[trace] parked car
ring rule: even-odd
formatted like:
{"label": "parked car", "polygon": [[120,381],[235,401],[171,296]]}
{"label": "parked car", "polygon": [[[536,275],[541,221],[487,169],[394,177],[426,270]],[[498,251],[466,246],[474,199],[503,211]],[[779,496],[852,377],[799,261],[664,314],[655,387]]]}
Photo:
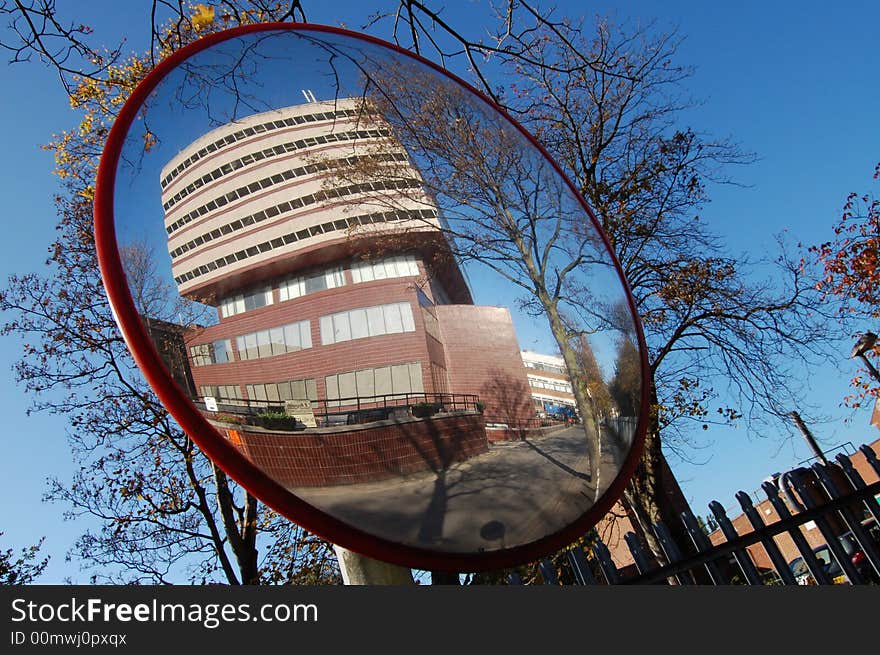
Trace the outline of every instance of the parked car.
{"label": "parked car", "polygon": [[[860,577],[867,582],[874,584],[880,584],[880,580],[867,557],[858,544],[851,532],[845,532],[839,539]],[[821,564],[825,573],[833,584],[846,584],[850,582],[827,544],[814,547],[813,552]],[[801,556],[790,561],[789,566],[799,585],[806,585],[816,584]],[[877,529],[876,521],[870,519],[862,524],[880,550],[880,540]]]}

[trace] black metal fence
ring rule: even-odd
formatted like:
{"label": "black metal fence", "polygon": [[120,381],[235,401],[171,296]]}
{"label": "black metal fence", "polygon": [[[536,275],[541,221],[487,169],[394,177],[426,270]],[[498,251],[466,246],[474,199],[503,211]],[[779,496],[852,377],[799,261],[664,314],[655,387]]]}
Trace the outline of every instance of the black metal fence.
{"label": "black metal fence", "polygon": [[[352,397],[310,401],[317,425],[323,427],[358,424],[404,416],[426,417],[442,412],[459,412],[482,411],[482,405],[478,396],[469,394],[411,392],[363,397]],[[217,413],[241,417],[245,419],[263,414],[285,414],[284,401],[265,401],[240,398],[218,398],[217,403]],[[198,408],[207,411],[204,399],[192,399]]]}
{"label": "black metal fence", "polygon": [[[868,485],[847,456],[838,453],[835,463],[817,463],[808,468],[798,468],[762,485],[763,492],[779,520],[767,525],[748,494],[740,491],[736,496],[749,529],[738,533],[722,505],[715,500],[708,506],[718,527],[713,534],[717,543],[713,544],[707,531],[690,511],[683,512],[677,532],[688,536],[686,553],[673,538],[670,526],[659,523],[652,526],[652,532],[661,546],[667,564],[660,565],[641,539],[632,531],[623,537],[635,563],[635,573],[622,572],[613,561],[608,547],[597,535],[592,535],[589,546],[570,548],[561,564],[571,572],[576,584],[590,585],[597,584],[715,584],[781,585],[850,583],[855,584],[880,584],[880,481]],[[559,584],[560,561],[547,558],[539,563],[544,584]],[[784,534],[790,537],[798,555],[790,560],[785,555],[776,538]],[[880,464],[874,451],[867,445],[858,448],[879,478]],[[762,547],[771,566],[759,566],[748,548],[757,544]],[[802,527],[806,524],[819,531],[825,544],[809,544]],[[507,580],[512,584],[523,583],[516,573]]]}

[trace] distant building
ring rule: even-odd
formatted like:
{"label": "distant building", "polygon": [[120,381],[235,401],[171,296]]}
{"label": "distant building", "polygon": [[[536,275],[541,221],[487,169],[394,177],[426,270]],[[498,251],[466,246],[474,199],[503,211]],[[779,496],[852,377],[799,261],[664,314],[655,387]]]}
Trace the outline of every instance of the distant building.
{"label": "distant building", "polygon": [[570,378],[562,357],[538,353],[530,350],[521,350],[520,356],[527,375],[531,398],[536,412],[544,416],[574,411],[576,403]]}

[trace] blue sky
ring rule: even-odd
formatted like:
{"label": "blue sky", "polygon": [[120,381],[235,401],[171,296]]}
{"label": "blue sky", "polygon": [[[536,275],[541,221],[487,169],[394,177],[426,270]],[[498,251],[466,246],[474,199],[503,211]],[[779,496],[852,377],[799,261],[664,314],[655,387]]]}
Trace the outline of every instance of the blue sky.
{"label": "blue sky", "polygon": [[[693,129],[734,139],[761,158],[758,162],[735,172],[745,188],[715,188],[704,216],[728,242],[732,252],[771,253],[774,234],[787,229],[795,240],[814,244],[828,239],[848,192],[871,190],[873,166],[880,160],[878,61],[875,29],[880,17],[877,2],[853,1],[840,8],[817,2],[741,2],[734,4],[676,0],[660,3],[644,1],[628,2],[558,2],[562,15],[615,13],[620,20],[657,20],[659,27],[677,26],[684,39],[678,61],[697,68],[686,89],[704,103],[686,116]],[[48,246],[54,237],[52,157],[38,147],[76,122],[54,73],[36,63],[0,67],[5,102],[0,105],[0,119],[5,127],[0,172],[7,238],[0,243],[0,276],[43,270]],[[64,507],[41,502],[46,476],[68,477],[72,471],[63,418],[24,413],[31,400],[12,380],[9,372],[0,399],[5,423],[3,446],[6,456],[0,460],[0,497],[4,498],[1,548],[20,548],[46,535],[44,551],[54,559],[41,582],[86,581],[88,576],[64,560],[64,554],[83,526],[61,520]],[[736,490],[754,491],[767,474],[793,467],[810,455],[802,440],[787,436],[751,438],[744,429],[713,428],[695,436],[699,448],[689,451],[694,463],[672,459],[673,468],[696,512],[705,515],[707,502],[716,499],[731,508]],[[824,447],[850,442],[857,446],[880,436],[868,423],[868,409],[853,414],[839,406],[855,365],[845,359],[850,344],[841,344],[840,371],[807,372],[814,390],[810,400],[841,420],[813,428]],[[104,0],[66,1],[58,3],[61,12],[93,27],[98,38],[110,44],[122,33],[136,49],[148,43],[148,3]],[[374,2],[305,3],[311,21],[359,28]],[[485,2],[448,2],[448,19],[478,33]],[[20,351],[20,342],[8,337],[0,341],[0,366],[9,371]]]}

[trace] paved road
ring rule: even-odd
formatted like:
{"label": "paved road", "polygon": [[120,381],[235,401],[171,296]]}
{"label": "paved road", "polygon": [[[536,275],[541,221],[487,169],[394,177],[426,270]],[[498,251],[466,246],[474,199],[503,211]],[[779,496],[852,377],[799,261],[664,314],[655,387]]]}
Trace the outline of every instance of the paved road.
{"label": "paved road", "polygon": [[[583,426],[574,426],[540,438],[491,445],[489,452],[441,471],[380,482],[336,487],[292,489],[299,497],[332,515],[375,535],[398,543],[445,552],[471,552],[494,550],[529,543],[568,525],[591,507],[595,499],[595,483],[590,477],[590,465]],[[600,476],[600,490],[606,489],[616,471],[613,457],[605,449]]]}

